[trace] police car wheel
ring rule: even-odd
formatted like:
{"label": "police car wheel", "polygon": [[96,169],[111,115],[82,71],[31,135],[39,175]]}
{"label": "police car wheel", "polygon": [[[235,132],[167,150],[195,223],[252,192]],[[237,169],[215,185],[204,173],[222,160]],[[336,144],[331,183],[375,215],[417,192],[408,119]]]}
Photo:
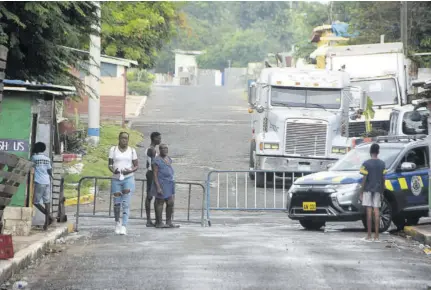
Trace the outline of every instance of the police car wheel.
{"label": "police car wheel", "polygon": [[301,226],[305,228],[307,230],[318,230],[322,227],[325,226],[326,222],[322,221],[303,220],[302,220],[298,221],[300,222]]}
{"label": "police car wheel", "polygon": [[409,226],[413,226],[418,224],[420,219],[420,217],[409,217],[411,218],[407,218],[407,222],[406,225]]}
{"label": "police car wheel", "polygon": [[[384,232],[388,230],[391,224],[392,220],[392,207],[388,200],[385,197],[382,202],[382,205],[380,209],[380,221],[379,232]],[[363,226],[367,231],[367,225],[366,216],[364,215],[362,219]],[[372,215],[372,232],[374,229],[374,215]]]}

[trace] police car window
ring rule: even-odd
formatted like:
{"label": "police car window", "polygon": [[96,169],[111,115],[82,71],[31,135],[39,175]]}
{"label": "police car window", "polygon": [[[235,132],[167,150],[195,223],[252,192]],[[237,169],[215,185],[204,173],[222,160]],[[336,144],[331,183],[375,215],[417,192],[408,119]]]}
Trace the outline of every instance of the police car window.
{"label": "police car window", "polygon": [[[369,149],[370,151],[370,146],[364,146],[362,147],[358,147],[348,153],[333,165],[330,169],[330,171],[359,171],[361,166],[364,162],[370,158]],[[381,146],[380,151],[379,158],[385,162],[386,168],[389,168],[394,162],[399,155],[403,147],[393,147]]]}
{"label": "police car window", "polygon": [[402,162],[409,162],[414,163],[416,164],[416,168],[419,169],[428,168],[428,162],[429,158],[428,153],[428,148],[426,147],[419,147],[411,150],[407,152],[399,166],[400,167]]}

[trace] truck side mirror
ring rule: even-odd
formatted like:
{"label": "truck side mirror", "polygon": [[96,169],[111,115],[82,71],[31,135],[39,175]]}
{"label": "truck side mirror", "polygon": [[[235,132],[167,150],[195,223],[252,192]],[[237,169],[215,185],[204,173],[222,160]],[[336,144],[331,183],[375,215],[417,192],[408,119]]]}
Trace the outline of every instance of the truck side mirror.
{"label": "truck side mirror", "polygon": [[248,102],[251,106],[253,108],[255,107],[256,101],[256,83],[254,82],[252,82],[249,87],[248,94]]}

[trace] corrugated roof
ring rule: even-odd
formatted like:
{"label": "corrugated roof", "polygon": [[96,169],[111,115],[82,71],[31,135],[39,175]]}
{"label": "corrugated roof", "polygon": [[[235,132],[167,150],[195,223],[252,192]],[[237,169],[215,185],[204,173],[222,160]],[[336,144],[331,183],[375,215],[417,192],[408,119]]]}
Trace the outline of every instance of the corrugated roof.
{"label": "corrugated roof", "polygon": [[32,92],[45,95],[51,98],[54,96],[58,99],[64,99],[68,97],[77,93],[75,87],[61,86],[49,84],[36,84],[19,80],[3,80],[4,86],[4,92]]}

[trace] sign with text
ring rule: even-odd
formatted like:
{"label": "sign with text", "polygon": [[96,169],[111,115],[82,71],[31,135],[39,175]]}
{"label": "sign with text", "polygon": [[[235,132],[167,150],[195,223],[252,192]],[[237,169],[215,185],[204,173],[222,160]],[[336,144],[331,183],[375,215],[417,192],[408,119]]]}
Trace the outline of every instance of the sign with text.
{"label": "sign with text", "polygon": [[26,140],[3,139],[0,139],[0,151],[19,152],[28,152],[29,150],[29,142]]}

